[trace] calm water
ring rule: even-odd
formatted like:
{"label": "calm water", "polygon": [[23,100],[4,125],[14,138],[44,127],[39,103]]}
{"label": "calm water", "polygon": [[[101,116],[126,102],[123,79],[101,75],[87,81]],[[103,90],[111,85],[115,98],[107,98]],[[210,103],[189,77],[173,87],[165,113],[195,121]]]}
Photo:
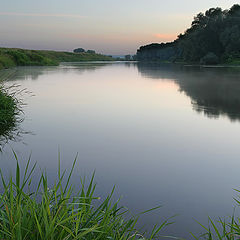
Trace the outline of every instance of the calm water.
{"label": "calm water", "polygon": [[180,66],[128,63],[99,63],[63,64],[58,67],[34,67],[18,68],[6,85],[19,84],[33,93],[22,96],[27,105],[24,107],[25,119],[20,126],[22,130],[32,133],[18,135],[18,141],[10,141],[5,146],[1,155],[0,167],[7,173],[14,170],[14,162],[11,149],[15,149],[23,165],[31,151],[33,162],[37,160],[39,169],[47,169],[53,182],[56,176],[58,148],[61,151],[62,169],[69,168],[77,152],[79,153],[77,166],[72,180],[76,186],[80,185],[79,176],[89,176],[96,169],[97,195],[105,195],[116,185],[115,198],[122,196],[121,203],[129,208],[134,213],[159,205],[164,206],[155,212],[147,214],[140,220],[145,230],[167,217],[178,214],[174,219],[175,223],[163,233],[191,239],[189,232],[199,233],[203,230],[194,220],[207,224],[207,216],[215,217],[232,215],[235,195],[234,188],[240,188],[240,160],[239,156],[240,130],[240,69],[186,67]]}

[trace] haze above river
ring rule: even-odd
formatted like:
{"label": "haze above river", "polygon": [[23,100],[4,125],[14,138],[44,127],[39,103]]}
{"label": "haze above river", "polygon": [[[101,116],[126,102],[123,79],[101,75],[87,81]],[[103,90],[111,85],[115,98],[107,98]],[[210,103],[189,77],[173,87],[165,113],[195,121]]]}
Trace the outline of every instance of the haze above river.
{"label": "haze above river", "polygon": [[240,160],[239,156],[240,130],[240,68],[204,68],[187,66],[134,63],[112,63],[96,62],[94,63],[74,63],[62,64],[58,67],[19,67],[5,85],[20,84],[22,89],[26,89],[33,94],[23,94],[24,110],[24,120],[20,126],[21,130],[31,133],[18,135],[18,141],[9,141],[4,147],[0,157],[0,166],[6,174],[15,171],[12,149],[16,152],[23,167],[32,151],[32,162],[37,161],[38,169],[46,169],[50,176],[52,183],[57,175],[58,152],[60,148],[62,169],[69,169],[78,151],[78,160],[72,181],[76,187],[80,186],[80,175],[89,178],[96,169],[97,196],[102,196],[110,192],[113,186],[116,185],[115,198],[122,196],[121,204],[127,206],[134,214],[159,205],[163,207],[142,217],[141,224],[145,225],[144,229],[150,230],[151,226],[167,217],[178,214],[174,219],[175,223],[162,233],[190,239],[190,232],[199,233],[204,231],[193,219],[207,225],[207,217],[230,216],[233,212],[233,198],[236,194],[233,189],[240,187]]}

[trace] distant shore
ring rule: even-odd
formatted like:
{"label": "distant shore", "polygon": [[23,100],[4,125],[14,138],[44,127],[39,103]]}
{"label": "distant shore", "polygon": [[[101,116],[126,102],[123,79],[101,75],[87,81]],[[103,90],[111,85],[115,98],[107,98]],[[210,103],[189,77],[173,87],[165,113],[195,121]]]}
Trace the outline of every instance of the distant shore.
{"label": "distant shore", "polygon": [[15,48],[0,48],[0,69],[8,68],[18,66],[57,66],[61,62],[71,62],[94,61],[114,61],[115,59],[111,57],[96,53],[91,53],[85,52],[81,53],[63,52],[43,50],[30,50]]}

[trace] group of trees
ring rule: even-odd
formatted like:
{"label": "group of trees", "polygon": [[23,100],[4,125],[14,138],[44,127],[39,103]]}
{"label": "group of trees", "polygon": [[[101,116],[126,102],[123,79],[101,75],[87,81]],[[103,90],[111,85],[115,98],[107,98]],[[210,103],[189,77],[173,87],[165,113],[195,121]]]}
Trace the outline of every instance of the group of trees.
{"label": "group of trees", "polygon": [[138,60],[142,60],[157,59],[163,61],[173,61],[180,60],[190,62],[200,62],[206,64],[214,64],[220,62],[230,62],[236,59],[240,58],[240,5],[235,4],[228,10],[223,10],[220,8],[211,8],[204,13],[200,13],[195,16],[190,28],[189,28],[174,41],[169,43],[153,44],[141,47],[137,52]]}
{"label": "group of trees", "polygon": [[88,50],[86,51],[85,49],[81,48],[76,48],[78,49],[74,49],[73,52],[76,53],[87,53],[94,54],[97,53],[93,50]]}
{"label": "group of trees", "polygon": [[124,58],[125,61],[135,61],[136,59],[136,55],[132,55],[128,54],[129,55],[125,55]]}

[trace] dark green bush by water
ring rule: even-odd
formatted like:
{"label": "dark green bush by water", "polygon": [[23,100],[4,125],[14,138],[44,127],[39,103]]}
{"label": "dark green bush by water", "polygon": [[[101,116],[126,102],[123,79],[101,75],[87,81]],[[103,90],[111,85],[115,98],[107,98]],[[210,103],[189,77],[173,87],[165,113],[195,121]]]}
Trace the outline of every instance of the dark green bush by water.
{"label": "dark green bush by water", "polygon": [[16,124],[16,120],[18,113],[17,101],[13,96],[9,95],[5,88],[1,85],[0,86],[0,136],[5,135],[7,132],[12,130]]}

